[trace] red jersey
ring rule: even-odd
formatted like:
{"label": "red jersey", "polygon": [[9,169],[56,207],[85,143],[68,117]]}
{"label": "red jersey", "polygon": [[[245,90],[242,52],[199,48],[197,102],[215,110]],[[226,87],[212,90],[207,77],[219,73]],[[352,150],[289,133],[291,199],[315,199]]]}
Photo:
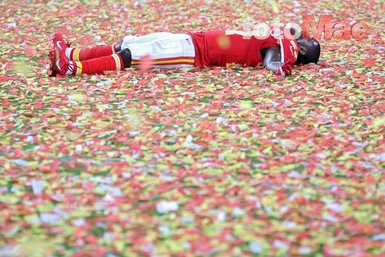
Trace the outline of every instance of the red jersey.
{"label": "red jersey", "polygon": [[194,41],[195,53],[195,67],[220,66],[226,67],[229,64],[239,64],[247,66],[259,66],[262,62],[261,50],[272,47],[278,47],[279,45],[274,37],[270,36],[268,38],[261,40],[254,37],[247,38],[243,35],[233,33],[227,33],[223,30],[215,30],[206,32],[190,33],[190,35]]}

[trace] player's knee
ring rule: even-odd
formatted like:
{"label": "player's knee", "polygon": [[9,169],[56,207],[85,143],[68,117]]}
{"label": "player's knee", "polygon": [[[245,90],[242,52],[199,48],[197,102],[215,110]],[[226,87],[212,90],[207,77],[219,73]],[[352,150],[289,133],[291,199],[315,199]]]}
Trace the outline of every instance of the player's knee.
{"label": "player's knee", "polygon": [[129,68],[131,65],[131,53],[130,49],[126,48],[118,52],[118,53],[121,57],[123,61],[124,65],[124,68]]}

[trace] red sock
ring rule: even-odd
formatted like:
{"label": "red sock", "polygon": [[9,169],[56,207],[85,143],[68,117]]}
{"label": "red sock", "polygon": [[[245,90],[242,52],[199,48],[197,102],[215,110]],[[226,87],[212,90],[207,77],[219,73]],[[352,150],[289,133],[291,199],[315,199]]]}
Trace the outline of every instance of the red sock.
{"label": "red sock", "polygon": [[69,61],[69,68],[67,74],[79,75],[80,74],[100,74],[106,71],[113,71],[122,70],[124,67],[123,61],[120,55],[116,54],[112,54],[112,55],[101,57],[83,61]]}
{"label": "red sock", "polygon": [[107,56],[114,54],[115,54],[115,44],[111,46],[98,46],[90,48],[74,48],[68,47],[66,50],[66,56],[70,59],[68,60],[80,61],[87,60],[100,57]]}

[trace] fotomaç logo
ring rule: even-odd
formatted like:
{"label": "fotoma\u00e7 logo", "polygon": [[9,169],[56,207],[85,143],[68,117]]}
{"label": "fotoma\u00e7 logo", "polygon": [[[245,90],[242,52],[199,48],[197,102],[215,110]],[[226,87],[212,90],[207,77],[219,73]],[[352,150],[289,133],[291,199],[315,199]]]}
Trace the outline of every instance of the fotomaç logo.
{"label": "fotoma\u00e7 logo", "polygon": [[303,15],[303,22],[302,26],[296,23],[290,22],[286,24],[281,23],[279,20],[274,20],[270,25],[264,22],[255,24],[249,20],[244,22],[242,31],[233,31],[237,34],[242,35],[245,39],[249,39],[253,36],[258,39],[262,40],[272,36],[278,39],[285,37],[298,39],[302,35],[305,37],[312,37],[318,40],[320,40],[323,34],[325,40],[337,39],[340,40],[350,40],[352,37],[358,40],[362,40],[368,38],[369,32],[369,26],[362,22],[357,22],[350,24],[347,22],[334,22],[332,15],[321,15],[317,23],[314,16],[308,15]]}
{"label": "fotoma\u00e7 logo", "polygon": [[324,40],[339,39],[348,40],[352,37],[358,40],[362,40],[368,38],[369,32],[369,27],[367,24],[360,22],[356,22],[351,25],[347,22],[333,22],[332,15],[322,15],[319,19],[318,24],[315,23],[315,16],[303,15],[303,19],[302,30],[305,36],[311,36],[310,29],[312,32],[312,37],[318,40],[321,39],[322,33],[324,33]]}

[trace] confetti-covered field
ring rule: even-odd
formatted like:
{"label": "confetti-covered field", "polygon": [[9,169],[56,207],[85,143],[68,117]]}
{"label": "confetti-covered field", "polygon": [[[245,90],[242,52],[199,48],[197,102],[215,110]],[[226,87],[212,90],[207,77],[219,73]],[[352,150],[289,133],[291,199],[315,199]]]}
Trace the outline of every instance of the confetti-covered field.
{"label": "confetti-covered field", "polygon": [[[3,0],[0,4],[0,97],[0,256],[94,256],[325,256],[385,256],[385,141],[384,4],[381,0],[358,1],[240,1],[194,1],[160,0],[136,1],[23,1]],[[47,77],[48,54],[52,34],[57,30],[76,46],[111,44],[127,34],[141,35],[159,31],[185,32],[212,29],[240,29],[244,21],[269,22],[278,17],[282,22],[301,23],[304,14],[314,16],[317,21],[321,14],[331,14],[335,22],[353,24],[358,20],[368,25],[369,35],[364,40],[348,39],[321,39],[322,52],[319,64],[297,67],[289,78],[279,77],[261,68],[213,68],[187,72],[181,71],[145,72],[132,69],[102,75],[55,78]]]}

